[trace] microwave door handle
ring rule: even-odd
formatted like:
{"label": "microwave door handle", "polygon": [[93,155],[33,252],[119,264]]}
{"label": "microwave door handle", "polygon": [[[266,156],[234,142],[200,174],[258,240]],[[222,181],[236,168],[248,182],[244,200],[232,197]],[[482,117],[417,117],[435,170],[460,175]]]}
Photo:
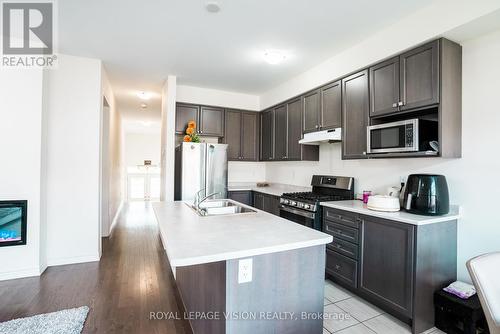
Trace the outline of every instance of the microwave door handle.
{"label": "microwave door handle", "polygon": [[408,192],[407,199],[405,207],[406,210],[410,210],[411,209],[411,205],[412,195],[413,194],[409,193]]}

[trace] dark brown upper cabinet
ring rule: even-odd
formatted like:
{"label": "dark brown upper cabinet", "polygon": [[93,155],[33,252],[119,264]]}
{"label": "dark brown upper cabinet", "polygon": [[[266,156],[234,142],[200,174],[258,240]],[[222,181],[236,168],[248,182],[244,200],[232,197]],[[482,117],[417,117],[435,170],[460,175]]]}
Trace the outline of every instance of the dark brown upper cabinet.
{"label": "dark brown upper cabinet", "polygon": [[302,146],[298,143],[302,136],[302,98],[297,98],[292,100],[287,103],[287,133],[288,131],[287,140],[287,149],[286,160],[301,160],[301,150]]}
{"label": "dark brown upper cabinet", "polygon": [[400,99],[400,82],[399,57],[395,57],[374,66],[370,67],[369,71],[370,83],[370,116],[377,116],[396,112],[399,110],[398,106]]}
{"label": "dark brown upper cabinet", "polygon": [[176,134],[184,134],[187,127],[187,123],[193,119],[197,124],[197,133],[204,136],[223,137],[224,135],[224,108],[218,107],[202,106],[183,103],[177,103],[176,108]]}
{"label": "dark brown upper cabinet", "polygon": [[258,161],[259,157],[258,152],[258,138],[259,116],[257,112],[249,112],[227,109],[225,115],[225,132],[224,143],[228,144],[228,161]]}
{"label": "dark brown upper cabinet", "polygon": [[199,123],[199,112],[200,108],[198,105],[194,105],[177,103],[176,108],[176,126],[175,128],[176,134],[184,134],[187,127],[189,121],[193,120],[197,123]]}
{"label": "dark brown upper cabinet", "polygon": [[227,153],[229,161],[239,161],[241,156],[241,127],[242,113],[238,111],[226,110],[225,121],[225,130],[224,143],[228,144],[228,148]]}
{"label": "dark brown upper cabinet", "polygon": [[387,115],[399,112],[436,106],[439,102],[439,40],[437,40],[409,51],[403,54],[370,67],[370,116],[374,117],[379,116]]}
{"label": "dark brown upper cabinet", "polygon": [[368,121],[369,105],[368,70],[364,70],[346,78],[342,79],[342,140],[342,155],[343,159],[355,159],[366,158],[366,134]]}
{"label": "dark brown upper cabinet", "polygon": [[274,109],[275,115],[275,160],[287,160],[287,135],[288,137],[287,128],[287,105],[285,104],[280,106],[279,106]]}
{"label": "dark brown upper cabinet", "polygon": [[199,134],[205,136],[224,137],[224,108],[216,107],[201,106],[200,113],[200,122],[198,130]]}
{"label": "dark brown upper cabinet", "polygon": [[319,147],[312,145],[301,145],[298,141],[302,138],[303,104],[303,98],[297,97],[269,110],[262,112],[261,119],[261,161],[300,161],[304,160],[315,161],[319,161]]}
{"label": "dark brown upper cabinet", "polygon": [[246,161],[259,161],[259,114],[255,112],[242,112],[241,135],[241,160]]}
{"label": "dark brown upper cabinet", "polygon": [[325,86],[320,89],[321,102],[320,125],[320,129],[323,130],[337,128],[341,127],[342,101],[341,84],[340,80],[333,83],[329,84]]}
{"label": "dark brown upper cabinet", "polygon": [[303,133],[318,131],[320,127],[321,98],[319,90],[315,90],[307,93],[303,96],[303,115],[304,119],[303,124]]}
{"label": "dark brown upper cabinet", "polygon": [[401,87],[400,96],[400,106],[402,111],[405,110],[421,108],[439,103],[439,39],[405,53],[400,56],[400,65],[401,63],[400,76]]}
{"label": "dark brown upper cabinet", "polygon": [[274,109],[269,109],[261,113],[261,117],[260,136],[261,137],[260,144],[260,152],[262,161],[273,161],[275,157],[274,150],[275,114]]}

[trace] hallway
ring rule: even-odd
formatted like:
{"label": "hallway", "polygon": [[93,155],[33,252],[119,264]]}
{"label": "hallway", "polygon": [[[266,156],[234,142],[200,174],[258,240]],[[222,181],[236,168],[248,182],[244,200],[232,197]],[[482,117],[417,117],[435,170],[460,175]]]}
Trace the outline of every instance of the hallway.
{"label": "hallway", "polygon": [[169,267],[168,261],[160,240],[158,229],[152,208],[148,202],[136,202],[125,205],[121,212],[119,219],[110,237],[103,239],[103,253],[100,262],[50,267],[41,276],[0,282],[0,322],[16,318],[23,317],[86,305],[91,308],[82,333],[190,333],[189,325],[186,321],[172,320],[149,320],[149,312],[180,312],[177,302],[175,283]]}

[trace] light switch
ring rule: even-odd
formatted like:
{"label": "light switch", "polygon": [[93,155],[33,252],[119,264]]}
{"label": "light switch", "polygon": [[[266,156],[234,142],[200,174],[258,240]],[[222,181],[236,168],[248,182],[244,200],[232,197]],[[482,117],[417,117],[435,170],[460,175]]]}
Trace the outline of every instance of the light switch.
{"label": "light switch", "polygon": [[238,265],[238,284],[250,282],[252,281],[252,275],[253,259],[251,258],[246,258],[248,259],[243,259],[239,260]]}

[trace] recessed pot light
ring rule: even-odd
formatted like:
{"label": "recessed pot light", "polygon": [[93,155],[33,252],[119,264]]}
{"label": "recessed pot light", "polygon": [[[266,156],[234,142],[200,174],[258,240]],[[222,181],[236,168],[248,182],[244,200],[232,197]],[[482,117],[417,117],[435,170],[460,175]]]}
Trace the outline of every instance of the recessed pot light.
{"label": "recessed pot light", "polygon": [[277,50],[266,50],[263,55],[264,60],[268,63],[272,65],[276,65],[281,63],[282,62],[287,58],[286,54],[281,51]]}
{"label": "recessed pot light", "polygon": [[149,100],[151,98],[151,94],[147,92],[143,91],[138,93],[137,94],[137,95],[140,99],[145,100]]}
{"label": "recessed pot light", "polygon": [[220,11],[220,7],[218,3],[216,2],[207,2],[205,8],[206,6],[206,10],[210,13],[216,13]]}
{"label": "recessed pot light", "polygon": [[145,110],[147,108],[147,104],[145,103],[141,103],[140,108],[141,106],[141,109]]}

